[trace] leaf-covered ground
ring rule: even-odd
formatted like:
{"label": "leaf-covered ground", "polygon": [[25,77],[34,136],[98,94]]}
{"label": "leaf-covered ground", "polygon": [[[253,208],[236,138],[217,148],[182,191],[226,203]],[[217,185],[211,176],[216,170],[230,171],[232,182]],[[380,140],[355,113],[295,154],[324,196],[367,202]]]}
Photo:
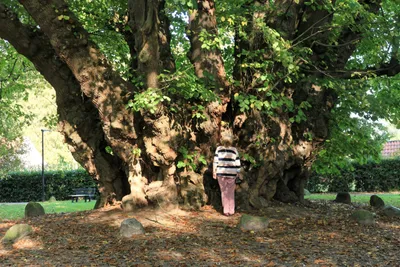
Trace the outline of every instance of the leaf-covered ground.
{"label": "leaf-covered ground", "polygon": [[[290,205],[274,203],[264,211],[252,214],[270,217],[269,229],[262,233],[242,232],[236,226],[242,213],[229,217],[222,216],[219,212],[207,206],[200,211],[164,210],[145,210],[134,213],[124,213],[118,207],[99,210],[66,214],[51,214],[38,218],[26,220],[0,222],[0,236],[4,235],[5,231],[15,223],[27,223],[34,227],[34,233],[12,245],[0,245],[0,266],[212,266],[216,265],[229,266],[400,266],[400,219],[383,217],[377,211],[377,224],[373,226],[361,226],[347,218],[357,208],[371,209],[367,206],[358,206],[319,201],[313,201],[306,205]],[[125,218],[137,218],[144,226],[147,234],[135,236],[132,240],[119,237],[119,226]]]}

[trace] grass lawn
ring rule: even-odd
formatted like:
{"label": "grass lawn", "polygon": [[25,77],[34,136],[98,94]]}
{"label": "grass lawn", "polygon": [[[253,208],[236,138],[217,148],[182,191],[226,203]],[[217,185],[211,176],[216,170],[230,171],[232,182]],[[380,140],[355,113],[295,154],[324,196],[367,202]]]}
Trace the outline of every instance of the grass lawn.
{"label": "grass lawn", "polygon": [[[93,209],[96,201],[87,202],[81,201],[72,203],[70,199],[65,201],[47,202],[39,202],[44,208],[46,214],[52,213],[71,212],[87,210]],[[25,209],[26,204],[0,204],[0,221],[6,219],[12,220],[19,219],[24,217]]]}
{"label": "grass lawn", "polygon": [[[65,201],[47,202],[39,202],[44,208],[46,214],[52,213],[71,212],[89,210],[93,209],[96,201],[87,202],[81,201],[72,203],[69,199]],[[394,193],[350,193],[352,202],[356,202],[369,204],[370,196],[375,194],[382,198],[386,205],[392,205],[396,207],[400,207],[400,192]],[[10,220],[19,219],[24,217],[25,208],[26,204],[0,204],[0,221],[6,219]],[[313,194],[306,196],[305,195],[305,199],[316,200],[333,200],[336,198],[336,194],[332,193],[323,193],[321,194]]]}
{"label": "grass lawn", "polygon": [[[385,205],[391,205],[396,207],[400,207],[400,192],[395,192],[397,193],[350,193],[352,202],[364,203],[369,204],[370,198],[370,196],[375,194],[376,195],[380,197],[385,203]],[[322,193],[320,194],[313,194],[306,196],[305,195],[305,199],[316,200],[333,200],[337,197],[335,193]]]}

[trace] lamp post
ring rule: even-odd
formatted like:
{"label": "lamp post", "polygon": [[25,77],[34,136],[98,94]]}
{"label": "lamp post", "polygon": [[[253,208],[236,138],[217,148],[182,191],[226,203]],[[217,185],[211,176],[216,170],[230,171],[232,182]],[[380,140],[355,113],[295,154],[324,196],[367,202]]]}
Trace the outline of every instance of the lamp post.
{"label": "lamp post", "polygon": [[42,135],[42,200],[44,203],[45,199],[45,186],[44,169],[44,132],[46,132],[51,131],[46,129],[41,129]]}

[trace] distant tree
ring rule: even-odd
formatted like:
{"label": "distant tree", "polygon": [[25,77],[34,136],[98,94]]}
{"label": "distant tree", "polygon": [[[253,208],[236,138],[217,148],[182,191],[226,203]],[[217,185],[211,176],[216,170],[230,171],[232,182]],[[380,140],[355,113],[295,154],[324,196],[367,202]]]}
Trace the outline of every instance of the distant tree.
{"label": "distant tree", "polygon": [[180,203],[195,207],[216,199],[211,189],[213,185],[209,167],[222,130],[231,129],[235,135],[246,173],[239,196],[241,206],[261,208],[262,199],[289,202],[303,200],[303,188],[318,153],[321,160],[318,169],[330,168],[329,159],[338,155],[363,160],[368,155],[377,155],[384,138],[372,130],[377,120],[382,118],[399,125],[399,27],[399,7],[395,0],[342,0],[292,1],[220,0],[130,0],[126,1],[38,0],[2,0],[0,6],[0,35],[31,62],[56,91],[60,129],[74,157],[99,183],[101,197],[98,207],[121,200],[125,209],[165,202]]}
{"label": "distant tree", "polygon": [[398,129],[393,125],[388,125],[390,126],[387,126],[389,134],[390,134],[390,139],[393,140],[400,140],[400,130]]}
{"label": "distant tree", "polygon": [[0,161],[0,179],[4,177],[9,171],[13,171],[17,169],[21,166],[21,161],[18,156],[21,153],[19,149],[19,145],[16,145],[17,141],[15,140],[11,142],[3,139],[4,140],[0,140],[0,156],[1,154]]}
{"label": "distant tree", "polygon": [[3,40],[0,40],[0,126],[0,177],[9,171],[18,169],[21,163],[18,157],[23,151],[21,138],[22,128],[29,124],[30,115],[28,111],[24,110],[22,106],[16,102],[16,99],[21,99],[27,96],[25,89],[25,82],[27,78],[27,72],[32,70],[31,64],[14,50],[11,45]]}

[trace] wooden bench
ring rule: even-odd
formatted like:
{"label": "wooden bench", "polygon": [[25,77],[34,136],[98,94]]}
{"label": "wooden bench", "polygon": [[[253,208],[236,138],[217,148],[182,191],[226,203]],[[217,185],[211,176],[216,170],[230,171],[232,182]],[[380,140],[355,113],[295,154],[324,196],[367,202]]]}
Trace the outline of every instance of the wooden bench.
{"label": "wooden bench", "polygon": [[75,188],[73,194],[69,195],[71,198],[73,203],[75,199],[76,203],[81,196],[82,199],[83,197],[86,203],[88,199],[90,201],[95,198],[96,190],[96,188]]}

